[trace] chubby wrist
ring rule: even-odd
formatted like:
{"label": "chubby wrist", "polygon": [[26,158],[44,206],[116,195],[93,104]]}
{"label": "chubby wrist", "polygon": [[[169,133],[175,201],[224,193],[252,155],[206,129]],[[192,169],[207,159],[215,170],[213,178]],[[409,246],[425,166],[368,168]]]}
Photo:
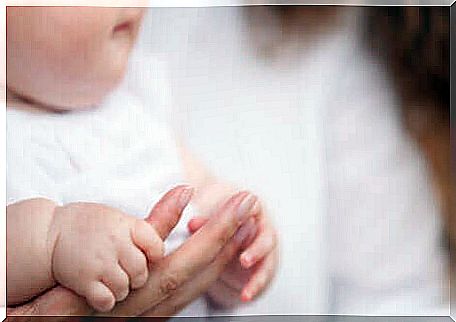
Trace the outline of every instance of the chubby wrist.
{"label": "chubby wrist", "polygon": [[58,209],[62,208],[58,204],[52,201],[47,199],[43,199],[40,207],[42,207],[43,211],[47,220],[46,243],[46,253],[47,261],[50,265],[49,269],[50,277],[54,281],[52,266],[54,254],[54,250],[59,237],[61,232],[61,225],[57,215]]}
{"label": "chubby wrist", "polygon": [[[55,211],[58,205],[51,200],[43,198],[35,198],[20,201],[8,206],[7,211],[8,221],[7,219],[8,242],[10,239],[14,242],[6,244],[15,245],[11,252],[11,260],[15,263],[28,263],[23,265],[33,265],[37,267],[34,271],[36,278],[48,281],[52,276],[51,258],[52,251],[50,234],[49,234]],[[33,254],[32,259],[25,259],[28,253]]]}

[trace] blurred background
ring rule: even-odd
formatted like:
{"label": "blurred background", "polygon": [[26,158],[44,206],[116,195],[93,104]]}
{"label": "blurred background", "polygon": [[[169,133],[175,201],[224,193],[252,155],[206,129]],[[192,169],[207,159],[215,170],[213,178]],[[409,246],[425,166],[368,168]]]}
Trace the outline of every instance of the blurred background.
{"label": "blurred background", "polygon": [[[132,63],[130,78],[138,92],[150,106],[162,106],[178,134],[190,148],[217,176],[253,190],[263,198],[278,228],[281,238],[281,263],[278,275],[269,291],[257,301],[235,312],[239,314],[320,314],[449,315],[449,236],[453,236],[454,192],[450,179],[449,139],[448,8],[421,9],[387,8],[258,6],[250,7],[177,8],[149,8]],[[148,80],[160,84],[159,94],[147,87]],[[156,104],[157,96],[168,98]]]}

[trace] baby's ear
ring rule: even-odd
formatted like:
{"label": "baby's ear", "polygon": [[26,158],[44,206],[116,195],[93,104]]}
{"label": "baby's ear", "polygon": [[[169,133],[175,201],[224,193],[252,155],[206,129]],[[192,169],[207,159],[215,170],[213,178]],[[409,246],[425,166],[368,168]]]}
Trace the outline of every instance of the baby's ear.
{"label": "baby's ear", "polygon": [[145,220],[154,227],[160,237],[164,240],[166,239],[174,227],[176,226],[180,219],[183,211],[188,204],[193,194],[194,189],[188,186],[184,185],[182,186],[177,186],[169,191],[159,200]]}

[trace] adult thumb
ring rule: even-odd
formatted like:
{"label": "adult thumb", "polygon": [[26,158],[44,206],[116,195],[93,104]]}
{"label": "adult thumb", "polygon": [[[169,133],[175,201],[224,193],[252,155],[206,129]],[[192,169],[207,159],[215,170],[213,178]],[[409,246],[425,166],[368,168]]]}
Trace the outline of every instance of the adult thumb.
{"label": "adult thumb", "polygon": [[188,204],[192,197],[194,189],[186,185],[182,185],[174,188],[167,192],[157,203],[153,208],[148,216],[145,220],[152,225],[162,239],[165,240],[175,226],[176,226],[180,219],[183,211]]}

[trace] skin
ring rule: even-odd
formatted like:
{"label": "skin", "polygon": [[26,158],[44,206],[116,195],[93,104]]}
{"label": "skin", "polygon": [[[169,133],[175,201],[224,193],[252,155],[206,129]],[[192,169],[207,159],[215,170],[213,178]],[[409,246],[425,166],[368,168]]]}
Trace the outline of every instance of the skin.
{"label": "skin", "polygon": [[123,77],[128,61],[128,56],[135,41],[145,9],[137,8],[37,7],[7,7],[7,95],[21,97],[41,108],[64,110],[89,107],[99,103],[118,83]]}
{"label": "skin", "polygon": [[[7,293],[8,305],[19,304],[54,286],[58,283],[85,297],[91,306],[102,312],[111,310],[116,302],[125,299],[129,292],[129,288],[136,289],[142,287],[147,279],[148,265],[161,258],[164,252],[163,242],[153,228],[146,222],[127,215],[115,209],[94,203],[75,203],[60,207],[45,199],[31,199],[7,206],[7,264],[8,288]],[[191,196],[189,191],[183,190],[184,201],[187,203]]]}
{"label": "skin", "polygon": [[[267,288],[267,286],[273,278],[277,267],[278,259],[277,236],[273,226],[260,207],[253,210],[254,217],[249,220],[243,228],[247,230],[249,236],[242,248],[239,256],[230,263],[217,282],[209,289],[208,294],[213,302],[217,305],[226,308],[232,308],[238,304],[239,299],[244,302],[251,301]],[[191,233],[195,233],[208,222],[209,217],[196,217],[189,222],[188,226]]]}
{"label": "skin", "polygon": [[[219,308],[233,308],[243,302],[248,302],[253,300],[268,288],[276,272],[279,259],[278,235],[264,207],[259,201],[254,210],[254,217],[245,229],[249,236],[237,255],[226,268],[226,270],[207,292],[210,302]],[[219,206],[229,198],[236,190],[233,185],[220,181],[207,171],[202,162],[193,155],[180,142],[179,146],[186,176],[196,187],[194,202],[200,214],[211,214],[207,216],[197,216],[188,222],[189,233],[196,233],[211,217],[215,215]]]}
{"label": "skin", "polygon": [[[7,108],[19,108],[38,113],[61,112],[95,106],[116,86],[123,76],[131,49],[144,13],[142,9],[129,8],[35,7],[7,7]],[[205,172],[200,164],[190,161],[191,157],[183,155],[184,167],[189,168],[188,179],[196,188],[194,201],[202,213],[213,214],[198,229],[198,233],[193,235],[172,258],[179,255],[188,261],[173,259],[172,263],[154,265],[148,280],[140,290],[136,291],[112,311],[117,314],[130,315],[166,313],[174,314],[192,300],[206,292],[219,279],[226,264],[239,256],[241,248],[245,250],[246,244],[229,240],[240,223],[235,227],[219,222],[215,225],[214,220],[228,220],[227,213],[235,210],[227,208],[235,190],[229,185],[221,184]],[[57,286],[31,302],[8,312],[11,314],[26,314],[31,311],[41,315],[62,314],[84,314],[92,312],[73,291],[83,294],[74,283],[65,283],[72,291]],[[254,240],[272,240],[265,253],[251,254],[261,259],[275,250],[275,232],[267,231],[269,235],[265,239],[264,231],[255,226],[263,221],[255,221],[239,232],[244,239],[249,237],[253,244],[258,244]],[[169,297],[163,298],[157,293],[160,289],[161,276],[168,276],[176,273],[188,280],[184,287],[179,284]],[[248,283],[263,286],[251,292],[247,299],[259,294],[272,279],[272,274],[253,274]],[[168,221],[153,225],[162,241],[176,223],[168,217]],[[106,210],[103,205],[83,205],[91,210],[83,210],[79,213],[94,212],[94,208]],[[275,272],[275,262],[265,261],[264,270]],[[125,292],[112,291],[115,300],[123,299]],[[265,216],[257,202],[255,213],[258,218]],[[242,271],[236,278],[238,284],[245,280]],[[160,211],[154,210],[155,218],[161,218]],[[249,199],[253,206],[256,197],[249,195]],[[69,245],[76,244],[79,237],[75,237]],[[170,209],[159,208],[163,212],[169,214]],[[191,261],[199,269],[192,271]],[[40,285],[40,290],[45,290],[47,285]],[[261,283],[252,283],[257,278]],[[179,267],[185,263],[190,267]],[[196,256],[202,253],[208,257]],[[145,288],[149,293],[139,291]],[[71,277],[61,277],[69,281]],[[201,251],[208,247],[207,252]]]}
{"label": "skin", "polygon": [[[242,201],[250,195],[246,191],[237,194],[221,205],[216,214],[208,220],[198,233],[193,235],[179,248],[159,261],[149,272],[149,276],[145,286],[135,292],[113,310],[109,314],[128,316],[172,316],[208,289],[210,285],[218,279],[225,267],[235,256],[248,236],[239,236],[239,226],[253,216],[253,205],[240,211]],[[10,321],[19,322],[31,320],[26,316],[57,315],[62,316],[53,318],[52,321],[68,321],[68,315],[89,315],[94,313],[83,298],[63,287],[57,286],[31,302],[20,307],[6,310]],[[183,207],[179,205],[178,198],[184,187],[176,187],[169,192],[159,201],[146,220],[151,225],[164,240],[177,223],[183,211]],[[49,321],[51,317],[43,317],[42,321]],[[40,317],[34,317],[34,321],[40,321]],[[204,257],[193,254],[204,253]]]}

